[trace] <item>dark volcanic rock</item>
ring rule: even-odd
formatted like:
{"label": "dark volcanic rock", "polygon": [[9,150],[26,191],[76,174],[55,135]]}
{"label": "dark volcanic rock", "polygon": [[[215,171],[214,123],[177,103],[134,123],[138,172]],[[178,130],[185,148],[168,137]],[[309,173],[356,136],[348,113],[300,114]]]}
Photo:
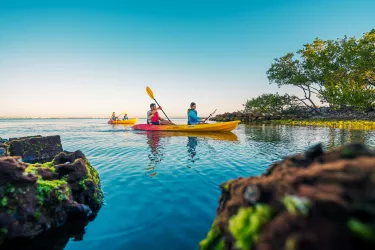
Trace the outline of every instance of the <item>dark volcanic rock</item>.
{"label": "dark volcanic rock", "polygon": [[79,218],[87,221],[89,214],[95,215],[101,207],[103,202],[103,195],[98,174],[85,157],[82,152],[78,151],[72,153],[60,153],[53,161],[42,164],[27,164],[21,161],[21,157],[0,157],[0,244],[6,239],[14,239],[20,237],[33,237],[41,233],[61,226],[70,221]]}
{"label": "dark volcanic rock", "polygon": [[38,135],[38,136],[25,137],[17,138],[11,138],[9,141],[9,146],[8,151],[10,156],[21,156],[24,162],[34,163],[37,162],[41,163],[46,162],[51,160],[58,154],[63,151],[62,145],[61,143],[60,136],[56,135],[57,136],[49,136],[43,137]]}
{"label": "dark volcanic rock", "polygon": [[304,153],[289,157],[272,165],[264,175],[258,177],[240,178],[221,185],[222,192],[217,211],[217,216],[206,239],[201,242],[200,249],[245,249],[268,250],[284,249],[289,250],[324,250],[375,249],[375,152],[360,144],[351,144],[329,152],[323,152],[320,146],[316,146]]}

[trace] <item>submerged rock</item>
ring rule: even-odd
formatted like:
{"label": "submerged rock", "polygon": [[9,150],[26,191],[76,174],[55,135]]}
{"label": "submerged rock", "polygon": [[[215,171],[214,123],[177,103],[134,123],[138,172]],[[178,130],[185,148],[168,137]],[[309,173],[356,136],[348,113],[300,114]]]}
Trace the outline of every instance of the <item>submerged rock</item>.
{"label": "submerged rock", "polygon": [[56,155],[63,151],[60,136],[56,135],[57,136],[49,136],[43,137],[39,135],[35,136],[16,138],[9,138],[8,149],[8,156],[21,156],[24,162],[32,163],[39,162],[44,162],[52,160]]}
{"label": "submerged rock", "polygon": [[103,196],[98,173],[91,165],[82,152],[78,151],[72,153],[62,152],[55,157],[53,161],[40,164],[29,164],[22,162],[21,157],[0,157],[0,245],[4,239],[14,239],[20,237],[33,237],[45,231],[62,226],[69,220],[80,218],[87,219],[91,213],[96,214],[103,204]]}
{"label": "submerged rock", "polygon": [[272,164],[265,174],[258,177],[240,178],[221,185],[222,192],[217,211],[217,216],[206,238],[200,244],[200,249],[239,249],[274,250],[278,249],[295,250],[316,250],[375,249],[375,152],[360,144],[351,144],[329,152],[323,152],[320,146],[316,146],[304,153],[286,158],[282,161]]}

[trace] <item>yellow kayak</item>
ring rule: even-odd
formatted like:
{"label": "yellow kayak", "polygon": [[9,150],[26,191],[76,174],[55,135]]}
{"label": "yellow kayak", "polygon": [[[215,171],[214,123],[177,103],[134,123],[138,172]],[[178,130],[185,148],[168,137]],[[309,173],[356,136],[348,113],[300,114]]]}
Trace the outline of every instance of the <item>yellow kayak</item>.
{"label": "yellow kayak", "polygon": [[186,125],[160,125],[142,124],[138,124],[133,126],[133,129],[137,130],[150,131],[171,131],[194,132],[229,132],[233,130],[237,127],[240,122],[240,120],[236,120],[238,121],[224,122],[206,124]]}
{"label": "yellow kayak", "polygon": [[138,119],[139,118],[133,118],[135,119],[121,120],[114,121],[110,120],[109,119],[108,124],[125,124],[125,125],[129,124],[131,125],[136,123]]}

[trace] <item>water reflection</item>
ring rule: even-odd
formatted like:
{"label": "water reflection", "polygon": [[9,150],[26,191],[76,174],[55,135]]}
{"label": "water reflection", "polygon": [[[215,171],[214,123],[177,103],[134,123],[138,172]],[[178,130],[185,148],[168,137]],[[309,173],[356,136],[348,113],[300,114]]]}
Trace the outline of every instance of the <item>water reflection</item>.
{"label": "water reflection", "polygon": [[270,142],[274,142],[287,141],[289,137],[285,136],[285,132],[283,126],[272,125],[268,125],[262,124],[264,125],[245,125],[245,134],[249,137],[247,138],[255,141]]}
{"label": "water reflection", "polygon": [[273,143],[286,143],[290,145],[295,145],[301,142],[312,143],[316,143],[321,142],[328,149],[335,148],[347,143],[356,142],[364,143],[370,145],[371,143],[371,139],[374,135],[374,131],[362,130],[341,129],[337,128],[306,126],[308,127],[294,127],[283,125],[276,125],[265,124],[261,125],[245,125],[246,140],[249,141]]}
{"label": "water reflection", "polygon": [[338,147],[346,143],[358,142],[368,144],[370,143],[370,138],[373,133],[374,132],[363,130],[353,130],[345,129],[329,128],[328,138],[329,138],[327,145],[328,148],[331,148]]}
{"label": "water reflection", "polygon": [[189,161],[192,163],[195,163],[196,159],[193,158],[196,156],[197,152],[196,153],[196,148],[198,144],[198,139],[197,137],[189,136],[188,137],[187,149],[189,157]]}
{"label": "water reflection", "polygon": [[224,141],[230,141],[234,142],[238,141],[238,137],[234,133],[230,132],[222,133],[198,133],[176,132],[147,131],[145,132],[135,132],[138,134],[145,134],[147,138],[147,141],[149,153],[148,155],[149,161],[148,167],[146,169],[146,173],[151,177],[157,176],[156,166],[160,164],[164,157],[164,153],[163,152],[168,144],[169,139],[173,137],[187,137],[187,151],[189,162],[194,163],[200,158],[197,157],[197,147],[200,141],[207,141],[211,140]]}
{"label": "water reflection", "polygon": [[162,143],[161,145],[161,137],[159,133],[157,131],[156,133],[152,132],[146,132],[147,138],[147,142],[149,146],[150,152],[148,155],[148,157],[150,161],[148,166],[146,169],[146,174],[149,174],[150,178],[156,176],[157,172],[155,170],[157,164],[161,162],[163,158],[163,149],[164,147]]}

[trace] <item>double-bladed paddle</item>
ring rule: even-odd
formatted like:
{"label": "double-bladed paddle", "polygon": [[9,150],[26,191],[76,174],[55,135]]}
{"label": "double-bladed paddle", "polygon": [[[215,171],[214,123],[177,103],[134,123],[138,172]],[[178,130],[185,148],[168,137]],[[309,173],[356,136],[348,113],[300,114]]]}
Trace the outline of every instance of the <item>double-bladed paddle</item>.
{"label": "double-bladed paddle", "polygon": [[[146,91],[150,98],[155,101],[158,106],[160,107],[159,103],[157,102],[155,98],[152,90],[148,87],[146,87]],[[168,120],[168,121],[172,122],[171,121],[166,114],[162,108],[161,110]]]}
{"label": "double-bladed paddle", "polygon": [[204,121],[205,122],[213,115],[214,115],[217,110],[216,108],[215,111],[208,116]]}

